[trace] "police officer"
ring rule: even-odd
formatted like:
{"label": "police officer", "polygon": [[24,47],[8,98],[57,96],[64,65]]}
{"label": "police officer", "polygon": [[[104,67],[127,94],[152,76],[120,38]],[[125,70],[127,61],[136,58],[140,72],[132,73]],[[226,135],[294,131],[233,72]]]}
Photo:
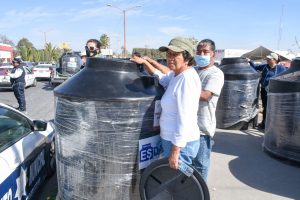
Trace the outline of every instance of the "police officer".
{"label": "police officer", "polygon": [[22,112],[26,112],[26,108],[25,95],[24,90],[25,92],[25,72],[24,68],[20,65],[22,61],[22,60],[18,58],[14,58],[12,62],[12,63],[14,67],[10,73],[8,70],[7,75],[11,77],[10,78],[11,83],[14,94],[18,102],[19,106],[20,107],[16,108]]}

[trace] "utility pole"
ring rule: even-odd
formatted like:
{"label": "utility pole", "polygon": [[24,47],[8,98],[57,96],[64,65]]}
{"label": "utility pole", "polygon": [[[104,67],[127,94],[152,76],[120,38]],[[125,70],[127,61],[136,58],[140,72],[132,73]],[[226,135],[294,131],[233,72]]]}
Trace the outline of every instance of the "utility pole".
{"label": "utility pole", "polygon": [[123,31],[124,36],[124,40],[123,49],[124,47],[123,52],[124,50],[123,55],[125,57],[127,57],[127,53],[126,40],[126,12],[135,8],[141,7],[141,5],[132,6],[132,7],[124,9],[122,9],[116,6],[110,5],[112,4],[107,4],[108,8],[109,7],[115,8],[121,11],[123,15],[123,27],[124,33]]}
{"label": "utility pole", "polygon": [[46,48],[47,44],[47,33],[53,30],[54,29],[49,29],[51,30],[42,30],[38,31],[41,32],[43,34],[44,40],[44,48]]}
{"label": "utility pole", "polygon": [[283,26],[282,22],[283,18],[282,20],[284,11],[284,5],[282,5],[281,16],[280,15],[279,28],[279,34],[277,44],[277,50],[279,50],[280,46],[280,42],[282,38],[282,32]]}

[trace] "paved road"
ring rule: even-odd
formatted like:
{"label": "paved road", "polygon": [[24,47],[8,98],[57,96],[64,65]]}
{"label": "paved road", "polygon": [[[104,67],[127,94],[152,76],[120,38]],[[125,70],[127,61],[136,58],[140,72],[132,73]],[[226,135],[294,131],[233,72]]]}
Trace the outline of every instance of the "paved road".
{"label": "paved road", "polygon": [[[33,119],[41,119],[50,120],[54,118],[54,102],[53,87],[49,85],[47,81],[42,81],[44,82],[38,82],[38,83],[36,87],[32,87],[26,88],[25,93],[25,94],[27,109],[28,116]],[[12,91],[13,90],[4,89],[0,89],[0,101],[1,103],[5,103],[11,105],[18,108],[18,104],[16,100]]]}
{"label": "paved road", "polygon": [[[211,170],[209,177],[209,187],[212,200],[281,200],[300,199],[300,170],[299,166],[290,164],[274,158],[262,151],[263,133],[253,129],[245,131],[218,130],[215,136],[215,144],[213,149]],[[52,88],[48,86],[47,82],[39,82],[37,88],[30,88],[26,89],[26,96],[28,108],[28,114],[33,118],[40,118],[48,120],[53,119],[54,115],[54,100]],[[56,177],[52,177],[44,186],[41,193],[37,198],[43,200],[48,196],[56,192],[57,188]],[[11,91],[0,91],[0,102],[16,105],[16,101]]]}

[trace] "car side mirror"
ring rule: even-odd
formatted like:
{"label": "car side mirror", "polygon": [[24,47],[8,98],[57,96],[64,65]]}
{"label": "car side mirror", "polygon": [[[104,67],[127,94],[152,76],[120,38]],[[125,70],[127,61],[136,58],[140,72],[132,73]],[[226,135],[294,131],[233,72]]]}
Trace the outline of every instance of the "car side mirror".
{"label": "car side mirror", "polygon": [[33,123],[34,127],[34,131],[45,131],[47,128],[47,122],[40,120],[34,120]]}

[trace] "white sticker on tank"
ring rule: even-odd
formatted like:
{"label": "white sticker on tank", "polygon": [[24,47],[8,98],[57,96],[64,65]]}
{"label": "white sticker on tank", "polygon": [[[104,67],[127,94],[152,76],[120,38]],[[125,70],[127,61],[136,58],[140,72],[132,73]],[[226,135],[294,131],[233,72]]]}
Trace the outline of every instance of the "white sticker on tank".
{"label": "white sticker on tank", "polygon": [[161,150],[162,150],[161,139],[159,135],[158,135],[139,140],[139,169],[141,169],[145,168],[149,165],[154,161],[160,158]]}
{"label": "white sticker on tank", "polygon": [[154,117],[153,123],[153,127],[159,127],[160,125],[159,123],[160,117],[162,110],[160,100],[156,100],[155,102]]}

